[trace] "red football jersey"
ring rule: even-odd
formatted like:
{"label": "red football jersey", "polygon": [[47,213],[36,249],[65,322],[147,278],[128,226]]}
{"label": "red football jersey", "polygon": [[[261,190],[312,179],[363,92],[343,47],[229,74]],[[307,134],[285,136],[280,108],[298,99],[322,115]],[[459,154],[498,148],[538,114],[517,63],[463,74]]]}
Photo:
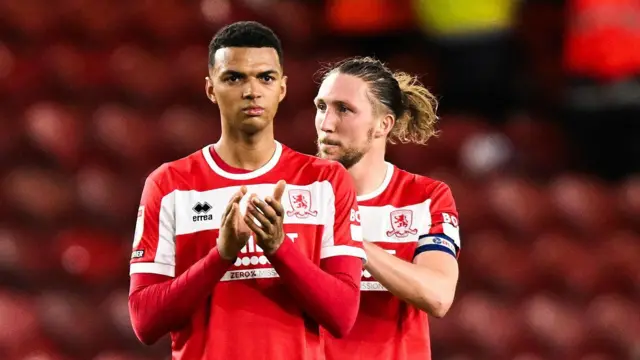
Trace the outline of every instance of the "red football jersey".
{"label": "red football jersey", "polygon": [[[145,185],[138,214],[130,273],[155,273],[173,277],[182,273],[209,252],[216,244],[222,215],[232,195],[243,185],[247,185],[249,193],[255,193],[262,198],[272,194],[278,180],[285,180],[287,184],[282,201],[285,210],[284,229],[286,234],[301,251],[317,265],[324,258],[343,255],[365,258],[362,242],[362,229],[355,215],[358,210],[354,187],[348,173],[340,164],[298,153],[277,142],[275,155],[265,166],[252,172],[239,174],[229,173],[220,168],[212,158],[209,146],[185,158],[163,165],[149,176]],[[179,331],[171,333],[173,359],[324,359],[319,326],[306,318],[286,289],[260,247],[251,238],[232,267],[215,287],[210,298],[204,304],[194,304],[195,311],[189,324]]]}
{"label": "red football jersey", "polygon": [[[395,256],[410,262],[420,253],[427,251],[444,251],[457,258],[460,247],[457,210],[449,187],[443,183],[426,177],[408,173],[388,163],[386,178],[382,185],[375,191],[369,194],[357,197],[360,211],[364,239],[373,242]],[[363,271],[360,308],[356,324],[348,336],[342,339],[334,339],[327,332],[326,347],[327,359],[332,360],[359,359],[427,360],[431,358],[428,319],[426,313],[401,300],[390,293],[366,271]]]}

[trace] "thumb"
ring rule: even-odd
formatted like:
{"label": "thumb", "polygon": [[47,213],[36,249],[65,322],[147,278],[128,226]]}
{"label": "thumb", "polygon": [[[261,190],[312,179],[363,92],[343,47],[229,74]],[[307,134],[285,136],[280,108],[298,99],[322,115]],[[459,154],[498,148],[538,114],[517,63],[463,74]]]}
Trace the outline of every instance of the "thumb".
{"label": "thumb", "polygon": [[274,199],[276,202],[280,202],[283,195],[285,189],[286,183],[284,180],[280,180],[276,185],[273,195]]}

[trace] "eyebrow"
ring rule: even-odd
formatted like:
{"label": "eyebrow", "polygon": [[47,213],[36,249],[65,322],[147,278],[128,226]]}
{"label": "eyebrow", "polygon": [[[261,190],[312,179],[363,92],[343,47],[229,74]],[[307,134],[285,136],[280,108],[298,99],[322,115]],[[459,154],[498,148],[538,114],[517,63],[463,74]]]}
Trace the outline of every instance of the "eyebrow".
{"label": "eyebrow", "polygon": [[[244,73],[239,71],[231,70],[224,70],[226,71],[222,72],[220,76],[227,76],[231,75],[243,78],[247,77],[247,74]],[[257,74],[257,77],[260,77],[270,75],[277,75],[278,73],[279,72],[273,69],[263,71]]]}
{"label": "eyebrow", "polygon": [[323,98],[315,98],[314,101],[314,103],[321,103],[319,102],[325,103],[329,103],[333,105],[343,105],[349,108],[354,108],[354,105],[346,101],[340,100],[332,100],[328,101]]}
{"label": "eyebrow", "polygon": [[262,76],[271,75],[277,75],[279,74],[278,71],[274,70],[275,69],[271,69],[269,70],[268,70],[258,73],[258,77]]}

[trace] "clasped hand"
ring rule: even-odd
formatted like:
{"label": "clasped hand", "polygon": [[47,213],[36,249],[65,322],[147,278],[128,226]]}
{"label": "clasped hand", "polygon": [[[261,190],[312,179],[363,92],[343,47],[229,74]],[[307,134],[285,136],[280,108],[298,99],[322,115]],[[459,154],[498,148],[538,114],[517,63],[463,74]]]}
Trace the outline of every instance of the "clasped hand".
{"label": "clasped hand", "polygon": [[247,192],[245,185],[230,199],[221,221],[220,236],[218,240],[218,251],[223,258],[233,260],[237,254],[246,244],[253,231],[257,243],[265,253],[270,254],[276,251],[284,240],[283,222],[284,212],[281,201],[286,184],[282,179],[276,185],[273,195],[262,200],[254,194],[250,194],[246,214],[242,217],[240,209],[240,201]]}
{"label": "clasped hand", "polygon": [[264,201],[254,194],[251,194],[247,205],[247,211],[244,217],[245,224],[253,231],[257,243],[263,250],[267,254],[274,253],[280,246],[284,240],[283,220],[284,216],[284,210],[281,201],[286,184],[284,180],[280,180],[276,185],[273,195],[265,197]]}

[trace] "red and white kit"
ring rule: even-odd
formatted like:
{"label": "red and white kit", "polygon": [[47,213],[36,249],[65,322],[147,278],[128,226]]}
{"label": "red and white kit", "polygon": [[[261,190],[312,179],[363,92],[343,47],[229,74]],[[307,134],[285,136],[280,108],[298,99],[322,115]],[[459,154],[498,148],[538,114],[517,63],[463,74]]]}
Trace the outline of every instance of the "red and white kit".
{"label": "red and white kit", "polygon": [[[173,359],[324,359],[319,325],[303,312],[301,301],[284,284],[285,279],[316,275],[327,259],[357,260],[361,264],[365,256],[362,246],[362,229],[355,215],[358,210],[353,184],[346,170],[339,164],[298,153],[276,142],[275,155],[264,167],[252,172],[234,172],[218,158],[211,146],[180,160],[165,164],[150,175],[146,182],[138,215],[130,270],[131,274],[156,274],[172,278],[177,277],[209,254],[216,245],[222,215],[231,197],[243,185],[262,198],[273,194],[276,183],[281,179],[288,182],[283,196],[285,241],[272,259],[266,256],[252,237],[233,263],[229,262],[222,271],[220,280],[210,289],[207,299],[191,306],[192,312],[181,327],[171,331]],[[299,268],[309,269],[298,273],[281,264],[295,258],[300,255]],[[305,283],[315,284],[306,291],[333,291],[321,282],[305,279]],[[341,308],[340,299],[331,299],[336,307]],[[356,272],[355,284],[360,283]],[[154,306],[151,300],[146,306]],[[327,314],[316,314],[319,318]]]}
{"label": "red and white kit", "polygon": [[[448,186],[442,182],[407,172],[387,163],[387,172],[383,184],[372,193],[357,197],[360,210],[364,239],[373,242],[393,255],[410,262],[419,254],[426,251],[442,251],[457,258],[460,250],[458,215],[452,194]],[[359,314],[354,328],[346,338],[335,340],[329,334],[327,340],[327,358],[331,360],[366,359],[423,360],[431,358],[428,321],[426,313],[401,300],[390,293],[366,271],[363,271],[361,286],[361,300]]]}

